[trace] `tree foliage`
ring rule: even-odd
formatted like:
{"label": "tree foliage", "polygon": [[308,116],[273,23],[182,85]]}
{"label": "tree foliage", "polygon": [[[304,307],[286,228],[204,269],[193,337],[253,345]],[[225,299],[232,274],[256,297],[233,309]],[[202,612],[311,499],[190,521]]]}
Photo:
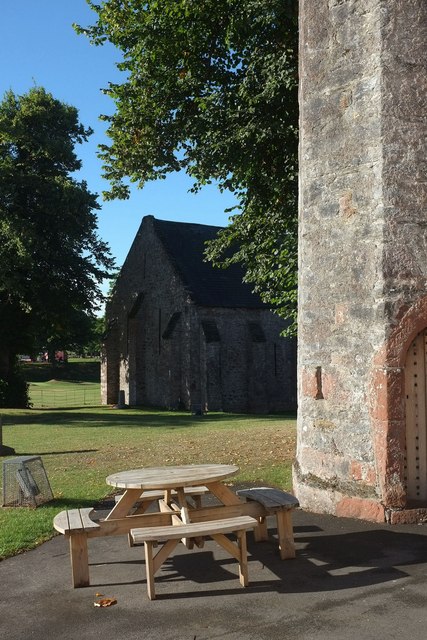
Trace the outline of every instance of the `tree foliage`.
{"label": "tree foliage", "polygon": [[116,111],[112,116],[102,116],[108,122],[111,144],[102,146],[100,154],[104,162],[104,175],[112,184],[106,198],[128,197],[129,189],[126,178],[142,187],[146,181],[165,178],[169,172],[183,170],[193,177],[195,191],[213,180],[236,195],[238,205],[230,219],[230,224],[209,247],[207,254],[214,263],[224,266],[232,262],[241,262],[246,270],[246,278],[269,304],[276,306],[282,315],[295,319],[297,255],[297,129],[298,111],[297,88],[297,0],[107,0],[99,4],[87,0],[98,16],[95,25],[88,28],[76,27],[98,45],[108,40],[122,52],[123,59],[118,65],[124,72],[124,82],[110,85],[105,91],[115,101]]}
{"label": "tree foliage", "polygon": [[0,105],[0,269],[2,276],[0,280],[0,377],[7,377],[15,352],[22,349],[31,349],[35,336],[66,335],[70,332],[74,320],[80,311],[92,312],[101,298],[99,284],[113,266],[108,246],[98,238],[96,211],[99,207],[95,194],[89,191],[85,182],[77,180],[73,175],[82,166],[74,151],[75,144],[85,142],[92,131],[78,122],[78,114],[76,109],[57,100],[42,88],[34,88],[19,97],[11,91],[6,93]]}

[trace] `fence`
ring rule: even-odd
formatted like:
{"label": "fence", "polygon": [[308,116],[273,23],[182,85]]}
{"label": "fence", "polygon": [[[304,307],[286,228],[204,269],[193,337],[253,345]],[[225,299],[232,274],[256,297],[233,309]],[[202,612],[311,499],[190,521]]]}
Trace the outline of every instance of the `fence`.
{"label": "fence", "polygon": [[30,392],[30,396],[33,408],[62,408],[86,406],[97,406],[101,404],[100,391],[99,387],[96,389],[59,390],[32,388]]}

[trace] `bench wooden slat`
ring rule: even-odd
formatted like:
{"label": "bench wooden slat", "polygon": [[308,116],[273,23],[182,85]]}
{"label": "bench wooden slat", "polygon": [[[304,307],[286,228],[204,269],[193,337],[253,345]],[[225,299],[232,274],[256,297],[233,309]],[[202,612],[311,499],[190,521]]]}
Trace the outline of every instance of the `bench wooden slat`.
{"label": "bench wooden slat", "polygon": [[67,511],[62,511],[55,516],[53,521],[54,527],[57,531],[63,534],[67,531],[69,530],[69,521]]}
{"label": "bench wooden slat", "polygon": [[242,497],[259,502],[268,509],[292,509],[300,505],[296,497],[291,494],[278,489],[267,487],[257,487],[248,489],[238,490],[237,494]]}
{"label": "bench wooden slat", "polygon": [[84,527],[82,521],[79,510],[77,509],[67,510],[69,525],[67,529],[75,531],[84,531]]}
{"label": "bench wooden slat", "polygon": [[54,518],[53,523],[56,530],[63,534],[68,534],[91,531],[101,528],[100,525],[91,519],[90,515],[94,510],[91,508],[83,508],[81,509],[72,509],[60,512]]}
{"label": "bench wooden slat", "polygon": [[93,521],[91,517],[91,513],[93,512],[93,508],[82,508],[79,510],[80,514],[84,528],[85,531],[99,529],[100,527],[99,523]]}
{"label": "bench wooden slat", "polygon": [[240,530],[253,528],[257,525],[257,521],[253,518],[249,516],[242,516],[238,517],[210,521],[168,526],[153,527],[149,527],[138,529],[131,529],[130,533],[135,544],[147,541],[155,541],[167,539],[178,539],[190,537],[205,536],[209,536],[219,533],[230,533]]}

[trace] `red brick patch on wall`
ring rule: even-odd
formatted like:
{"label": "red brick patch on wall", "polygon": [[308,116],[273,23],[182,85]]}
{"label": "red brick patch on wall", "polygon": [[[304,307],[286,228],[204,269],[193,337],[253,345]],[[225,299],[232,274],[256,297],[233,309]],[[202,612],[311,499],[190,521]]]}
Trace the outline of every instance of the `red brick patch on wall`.
{"label": "red brick patch on wall", "polygon": [[336,515],[340,517],[349,517],[361,519],[373,522],[383,523],[385,520],[385,510],[383,505],[377,501],[351,497],[345,497],[336,505]]}

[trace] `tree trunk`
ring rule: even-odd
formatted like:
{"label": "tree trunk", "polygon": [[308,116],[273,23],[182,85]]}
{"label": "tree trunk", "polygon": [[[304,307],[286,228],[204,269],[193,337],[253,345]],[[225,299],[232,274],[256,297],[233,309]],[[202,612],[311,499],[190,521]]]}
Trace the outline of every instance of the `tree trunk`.
{"label": "tree trunk", "polygon": [[15,356],[14,354],[12,355],[8,347],[4,345],[0,345],[0,379],[7,379],[10,374],[12,369]]}

